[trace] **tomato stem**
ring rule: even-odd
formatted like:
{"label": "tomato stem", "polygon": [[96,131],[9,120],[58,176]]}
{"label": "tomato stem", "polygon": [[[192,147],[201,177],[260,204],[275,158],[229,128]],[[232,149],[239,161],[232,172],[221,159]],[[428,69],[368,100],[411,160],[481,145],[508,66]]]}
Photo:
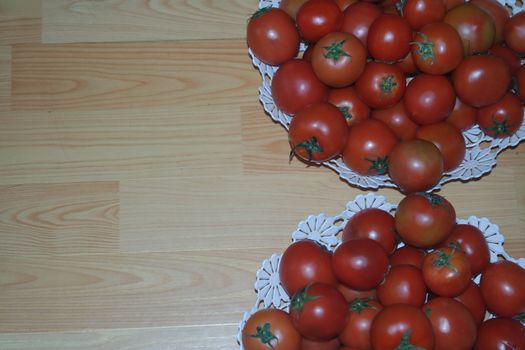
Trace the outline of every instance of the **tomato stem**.
{"label": "tomato stem", "polygon": [[371,308],[376,308],[368,302],[372,299],[366,298],[358,298],[351,302],[349,306],[350,311],[353,312],[361,313],[364,309]]}
{"label": "tomato stem", "polygon": [[314,296],[308,295],[309,288],[312,286],[309,284],[302,289],[297,292],[296,293],[292,298],[290,307],[294,310],[302,310],[304,306],[307,302],[316,300],[320,298],[320,296]]}
{"label": "tomato stem", "polygon": [[386,173],[388,170],[388,156],[382,157],[384,158],[379,157],[375,159],[373,159],[363,158],[367,161],[371,162],[371,164],[368,170],[373,172],[377,175],[381,175]]}
{"label": "tomato stem", "polygon": [[397,86],[398,85],[393,75],[389,75],[382,77],[380,85],[381,95],[382,96],[386,93],[390,94]]}
{"label": "tomato stem", "polygon": [[343,46],[346,41],[347,40],[343,40],[339,42],[332,42],[330,45],[322,47],[325,49],[324,57],[332,60],[335,62],[342,56],[351,57],[351,55],[345,51],[344,50],[342,46]]}
{"label": "tomato stem", "polygon": [[456,246],[452,246],[450,254],[447,255],[442,249],[440,249],[436,251],[437,256],[438,257],[433,259],[432,264],[435,267],[447,267],[451,269],[452,271],[457,272],[457,268],[451,263],[451,260],[457,249]]}
{"label": "tomato stem", "polygon": [[492,132],[496,137],[499,136],[508,136],[512,134],[508,131],[514,126],[510,124],[508,122],[508,116],[505,116],[504,120],[500,121],[496,121],[495,115],[493,115],[492,118],[492,126],[483,130],[487,132],[487,133]]}
{"label": "tomato stem", "polygon": [[275,340],[275,341],[279,342],[279,340],[271,331],[271,327],[270,323],[266,323],[262,326],[258,325],[256,328],[256,333],[254,334],[248,334],[249,337],[256,338],[260,340],[264,345],[268,345],[271,349],[274,349],[273,345],[270,343]]}
{"label": "tomato stem", "polygon": [[430,60],[431,65],[435,63],[435,56],[433,48],[434,48],[434,43],[429,41],[427,36],[426,34],[421,32],[417,32],[417,36],[418,35],[423,39],[422,43],[421,41],[415,41],[410,43],[413,44],[417,46],[416,54],[417,54],[423,59],[421,60],[426,61]]}
{"label": "tomato stem", "polygon": [[417,346],[410,343],[410,334],[411,336],[413,330],[409,329],[402,335],[400,343],[394,350],[428,350],[423,348]]}
{"label": "tomato stem", "polygon": [[293,160],[293,155],[296,154],[296,151],[302,149],[307,152],[307,158],[308,162],[311,162],[314,153],[319,153],[323,152],[323,150],[316,137],[315,136],[311,138],[306,140],[301,143],[297,144],[291,148],[289,161]]}

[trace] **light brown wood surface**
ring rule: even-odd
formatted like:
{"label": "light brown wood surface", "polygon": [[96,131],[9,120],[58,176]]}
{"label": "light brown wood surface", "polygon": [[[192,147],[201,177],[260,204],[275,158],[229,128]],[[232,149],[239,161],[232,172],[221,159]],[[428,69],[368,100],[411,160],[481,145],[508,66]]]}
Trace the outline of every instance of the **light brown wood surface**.
{"label": "light brown wood surface", "polygon": [[[0,349],[236,349],[237,323],[256,300],[252,282],[262,260],[275,252],[283,252],[297,223],[312,213],[339,214],[347,201],[365,192],[349,186],[328,168],[306,167],[298,161],[289,162],[285,129],[270,121],[258,101],[259,72],[251,65],[245,42],[245,22],[258,3],[254,0],[102,0],[0,0]],[[490,218],[506,236],[506,249],[515,257],[525,257],[525,151],[523,145],[499,155],[497,168],[477,182],[447,184],[441,192],[455,205],[459,218],[471,215]],[[397,203],[402,197],[396,190],[380,190],[390,202]]]}

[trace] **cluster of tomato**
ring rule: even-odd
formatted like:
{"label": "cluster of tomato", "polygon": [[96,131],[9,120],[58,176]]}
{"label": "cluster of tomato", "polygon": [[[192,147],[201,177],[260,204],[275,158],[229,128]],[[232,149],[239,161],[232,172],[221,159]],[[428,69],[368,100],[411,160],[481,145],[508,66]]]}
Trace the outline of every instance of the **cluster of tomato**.
{"label": "cluster of tomato", "polygon": [[[368,349],[385,350],[421,349],[428,350],[464,350],[525,349],[525,326],[519,322],[525,317],[525,269],[513,262],[504,259],[491,264],[488,245],[483,234],[477,227],[467,224],[457,224],[455,210],[449,201],[436,194],[415,193],[406,196],[399,204],[394,215],[377,208],[364,209],[352,216],[344,227],[340,245],[332,252],[314,241],[302,240],[293,243],[284,251],[279,264],[279,276],[281,285],[291,298],[289,312],[273,308],[259,310],[248,319],[242,331],[242,342],[245,350],[364,350]],[[479,285],[472,280],[481,275]],[[488,319],[487,310],[496,317]],[[406,244],[398,248],[400,239]]]}
{"label": "cluster of tomato", "polygon": [[[516,132],[523,122],[523,102],[525,98],[525,69],[520,56],[525,55],[525,11],[511,16],[507,8],[495,0],[404,0],[282,0],[279,8],[263,8],[253,15],[247,26],[247,42],[253,54],[266,64],[278,66],[271,83],[272,98],[277,108],[293,117],[289,126],[289,139],[293,155],[307,162],[323,162],[340,156],[348,168],[363,176],[386,174],[406,193],[431,189],[439,182],[443,173],[457,168],[464,158],[466,147],[462,132],[476,124],[490,137],[506,137]],[[308,46],[301,56],[299,49],[301,41]]]}

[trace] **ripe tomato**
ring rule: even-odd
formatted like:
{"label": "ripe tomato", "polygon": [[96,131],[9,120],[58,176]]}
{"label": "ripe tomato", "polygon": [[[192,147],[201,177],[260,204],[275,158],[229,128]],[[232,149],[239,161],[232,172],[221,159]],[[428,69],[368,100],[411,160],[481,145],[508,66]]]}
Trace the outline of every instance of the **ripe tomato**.
{"label": "ripe tomato", "polygon": [[289,126],[289,142],[291,147],[290,160],[295,155],[306,162],[314,161],[322,162],[333,158],[339,155],[343,150],[346,143],[348,132],[348,128],[346,120],[338,108],[326,102],[322,102],[310,105],[299,111],[293,118]]}
{"label": "ripe tomato", "polygon": [[354,87],[350,85],[350,87],[330,89],[327,101],[337,107],[342,113],[346,120],[348,125],[351,126],[358,122],[368,118],[370,114],[370,109],[359,97]]}
{"label": "ripe tomato", "polygon": [[403,16],[409,24],[415,31],[430,23],[439,22],[444,18],[446,11],[446,6],[444,1],[428,0],[407,0],[400,10]]}
{"label": "ripe tomato", "polygon": [[351,302],[355,300],[356,299],[362,299],[364,298],[376,300],[377,298],[376,293],[376,289],[372,289],[363,291],[353,289],[348,287],[343,284],[340,283],[337,287],[338,289],[343,295],[347,301],[347,302]]}
{"label": "ripe tomato", "polygon": [[398,303],[409,304],[415,306],[422,306],[425,302],[427,291],[421,270],[414,266],[410,265],[401,265],[391,267],[384,280],[377,288],[377,294],[379,302],[384,306],[386,306]]}
{"label": "ripe tomato", "polygon": [[389,350],[406,349],[433,349],[434,343],[434,336],[431,323],[422,310],[418,307],[406,304],[394,304],[383,308],[383,310],[376,315],[371,327],[371,340],[373,349]]}
{"label": "ripe tomato", "polygon": [[395,63],[402,71],[406,76],[412,76],[416,75],[419,71],[419,70],[416,65],[411,51],[402,59],[402,60],[396,63]]}
{"label": "ripe tomato", "polygon": [[395,229],[394,217],[388,212],[378,208],[366,208],[353,215],[348,221],[343,230],[342,238],[342,242],[345,242],[349,240],[361,238],[368,238],[376,241],[382,246],[387,254],[391,253],[395,250],[397,243],[397,235]]}
{"label": "ripe tomato", "polygon": [[366,49],[360,41],[354,35],[342,32],[331,32],[320,39],[315,45],[312,54],[312,66],[317,76],[326,84],[332,87],[345,87],[355,82],[364,69],[367,56]]}
{"label": "ripe tomato", "polygon": [[308,240],[303,240],[292,243],[284,252],[279,263],[279,273],[281,285],[290,297],[305,286],[316,282],[320,282],[335,285],[338,283],[332,267],[332,253],[314,241]]}
{"label": "ripe tomato", "polygon": [[331,0],[308,0],[298,10],[296,17],[296,23],[302,38],[307,42],[316,42],[330,32],[339,31],[343,21],[343,13],[337,4]]}
{"label": "ripe tomato", "polygon": [[261,309],[250,316],[242,330],[242,344],[245,350],[266,350],[269,348],[276,350],[300,350],[301,337],[295,328],[288,314],[284,311],[276,309]]}
{"label": "ripe tomato", "polygon": [[459,302],[451,298],[438,297],[430,300],[423,307],[424,312],[430,320],[432,325],[435,337],[435,343],[434,350],[447,350],[451,349],[458,350],[471,350],[475,343],[477,332],[477,326],[473,317],[467,308]]}
{"label": "ripe tomato", "polygon": [[525,11],[521,11],[510,18],[506,23],[504,27],[504,39],[507,46],[519,54],[524,55],[525,53]]}
{"label": "ripe tomato", "polygon": [[517,94],[520,98],[522,102],[525,102],[525,65],[522,65],[516,74],[516,78]]}
{"label": "ripe tomato", "polygon": [[444,1],[446,6],[447,11],[451,9],[464,3],[465,3],[465,0],[446,0]]}
{"label": "ripe tomato", "polygon": [[456,92],[459,98],[465,103],[477,108],[489,105],[497,102],[504,96],[508,89],[511,77],[509,68],[501,58],[490,55],[467,56],[452,74],[452,81]]}
{"label": "ripe tomato", "polygon": [[480,287],[475,283],[471,280],[466,290],[459,295],[453,298],[462,303],[471,313],[478,327],[482,323],[485,318],[486,312],[486,305],[481,293]]}
{"label": "ripe tomato", "polygon": [[388,258],[384,250],[380,244],[370,239],[355,239],[343,243],[338,246],[335,251],[332,259],[334,271],[338,280],[342,283],[351,288],[359,290],[369,290],[375,288],[383,279],[388,268]]}
{"label": "ripe tomato", "polygon": [[448,73],[454,70],[460,63],[464,57],[462,41],[457,32],[452,26],[444,22],[436,22],[424,26],[420,31],[415,34],[411,51],[416,65],[422,72],[439,75]]}
{"label": "ripe tomato", "polygon": [[279,5],[279,9],[280,8],[289,14],[295,21],[296,15],[299,9],[307,0],[281,0]]}
{"label": "ripe tomato", "polygon": [[305,338],[302,338],[301,343],[301,350],[337,350],[339,349],[341,344],[338,338],[336,338],[326,341],[319,341],[321,342],[309,340]]}
{"label": "ripe tomato", "polygon": [[360,349],[371,349],[370,331],[371,325],[376,315],[382,310],[383,306],[374,300],[366,299],[355,299],[349,306],[349,313],[346,320],[344,329],[339,336],[341,343],[349,347],[354,347]]}
{"label": "ripe tomato", "polygon": [[282,112],[293,115],[303,108],[310,104],[326,100],[328,91],[328,87],[319,80],[310,64],[306,61],[301,59],[292,59],[279,67],[272,79],[271,92],[275,104]]}
{"label": "ripe tomato", "polygon": [[461,130],[466,130],[471,128],[476,123],[477,115],[477,109],[467,104],[462,102],[458,97],[456,100],[453,111],[451,113],[446,119],[445,121],[455,126]]}
{"label": "ripe tomato", "polygon": [[372,108],[381,109],[391,107],[401,100],[405,92],[406,84],[406,80],[405,76],[399,67],[389,64],[377,62],[368,62],[363,72],[356,82],[355,86],[358,93],[361,98],[366,104]]}
{"label": "ripe tomato", "polygon": [[446,77],[439,75],[420,74],[410,81],[406,89],[404,100],[405,107],[408,114],[411,119],[418,124],[423,125],[433,124],[446,119],[454,107],[456,96],[451,83]]}
{"label": "ripe tomato", "polygon": [[448,297],[454,297],[465,291],[468,286],[471,279],[471,272],[470,263],[467,256],[461,251],[454,248],[447,247],[434,250],[425,257],[422,270],[424,279],[427,286],[430,291],[439,296]]}
{"label": "ripe tomato", "polygon": [[503,33],[505,24],[511,16],[505,6],[500,3],[496,0],[471,0],[471,3],[477,6],[486,12],[492,19],[494,23],[495,27],[495,32],[494,43],[499,43],[503,42],[504,38]]}
{"label": "ripe tomato", "polygon": [[495,350],[493,349],[504,350],[525,349],[525,326],[516,320],[505,318],[494,318],[486,321],[479,327],[477,340],[475,345],[474,350]]}
{"label": "ripe tomato", "polygon": [[414,139],[417,131],[418,125],[414,123],[408,116],[402,100],[393,106],[385,109],[376,109],[371,112],[371,117],[382,121],[393,131],[400,140],[407,140]]}
{"label": "ripe tomato", "polygon": [[477,116],[477,122],[485,134],[495,138],[502,138],[507,137],[515,133],[521,126],[523,122],[523,117],[524,111],[520,99],[510,92],[504,95],[502,99],[495,103],[479,109]]}
{"label": "ripe tomato", "polygon": [[426,140],[431,142],[439,149],[443,156],[444,166],[444,171],[447,172],[458,168],[464,159],[466,151],[466,144],[463,135],[459,129],[450,123],[444,122],[440,122],[422,126],[417,130],[416,136],[417,138]]}
{"label": "ripe tomato", "polygon": [[386,61],[395,61],[404,58],[410,50],[410,42],[412,38],[412,34],[410,26],[406,20],[402,17],[394,14],[382,14],[372,23],[369,29],[367,40],[367,45],[370,55],[377,60]]}
{"label": "ripe tomato", "polygon": [[406,245],[402,247],[397,249],[390,257],[390,263],[391,267],[402,265],[411,265],[421,269],[423,264],[424,257],[427,255],[425,250]]}
{"label": "ripe tomato", "polygon": [[300,290],[292,297],[290,305],[290,316],[295,327],[304,338],[315,341],[325,341],[330,340],[338,336],[344,328],[344,324],[347,314],[347,304],[345,299],[341,293],[332,285],[321,283],[313,283]]}
{"label": "ripe tomato", "polygon": [[483,272],[481,277],[480,286],[483,297],[487,305],[488,310],[500,317],[512,317],[525,312],[525,269],[511,261],[502,260],[495,263],[490,264]]}
{"label": "ripe tomato", "polygon": [[341,31],[355,35],[362,43],[366,48],[367,44],[368,31],[371,25],[374,20],[381,15],[381,10],[374,3],[359,1],[350,5],[344,12],[343,23],[341,29]]}
{"label": "ripe tomato", "polygon": [[346,144],[342,154],[344,163],[351,169],[357,173],[363,175],[378,175],[385,174],[388,169],[388,156],[398,141],[395,135],[385,123],[375,119],[367,119],[350,127]]}
{"label": "ripe tomato", "polygon": [[502,58],[507,64],[509,68],[512,75],[515,75],[521,65],[521,60],[519,56],[512,50],[502,44],[497,44],[490,48],[488,52],[492,55]]}

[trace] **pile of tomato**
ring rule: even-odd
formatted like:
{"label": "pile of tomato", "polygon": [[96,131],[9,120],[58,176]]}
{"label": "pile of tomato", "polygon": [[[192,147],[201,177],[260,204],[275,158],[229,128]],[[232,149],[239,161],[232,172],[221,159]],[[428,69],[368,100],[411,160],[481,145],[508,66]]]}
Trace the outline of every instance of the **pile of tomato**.
{"label": "pile of tomato", "polygon": [[280,283],[290,298],[289,311],[273,308],[261,309],[250,316],[242,330],[242,343],[245,350],[407,350],[411,349],[438,350],[466,350],[525,349],[525,327],[522,323],[525,318],[525,269],[512,261],[502,260],[491,263],[488,245],[483,233],[475,226],[457,223],[455,209],[448,200],[438,194],[414,193],[403,198],[393,215],[379,208],[364,209],[352,216],[344,226],[340,243],[333,252],[313,240],[302,240],[292,243],[284,252],[278,265]]}
{"label": "pile of tomato", "polygon": [[[261,8],[250,18],[247,28],[247,42],[253,54],[264,63],[278,67],[271,81],[271,94],[276,107],[292,117],[289,127],[290,157],[295,156],[306,162],[322,162],[341,157],[348,168],[363,176],[387,174],[404,193],[429,190],[437,184],[444,173],[455,170],[464,159],[466,147],[462,132],[478,124],[484,133],[495,138],[507,137],[516,132],[523,122],[523,103],[525,99],[525,67],[521,64],[525,49],[525,11],[512,16],[506,7],[495,0],[386,0],[282,0],[279,8]],[[301,42],[307,46],[304,52],[299,51]]]}

